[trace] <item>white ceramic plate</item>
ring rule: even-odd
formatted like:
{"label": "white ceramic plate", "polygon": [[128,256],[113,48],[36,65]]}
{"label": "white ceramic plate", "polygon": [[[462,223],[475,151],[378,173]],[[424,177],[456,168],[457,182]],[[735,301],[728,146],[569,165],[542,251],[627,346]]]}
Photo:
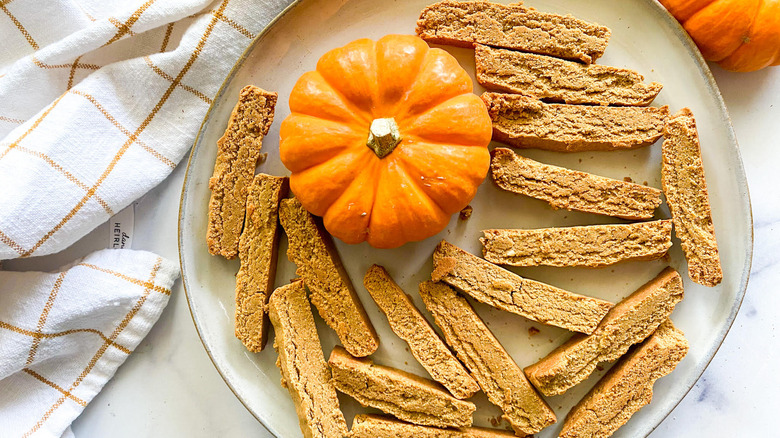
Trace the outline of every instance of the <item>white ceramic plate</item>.
{"label": "white ceramic plate", "polygon": [[[317,59],[327,51],[361,37],[377,38],[390,33],[412,34],[418,14],[431,0],[376,1],[368,0],[303,0],[290,7],[260,35],[227,79],[205,120],[192,151],[181,200],[179,240],[183,279],[195,324],[213,362],[235,394],[269,431],[281,438],[300,436],[298,421],[287,391],[280,386],[275,352],[269,347],[260,354],[249,353],[233,335],[234,288],[238,262],[210,256],[205,245],[209,192],[207,183],[214,165],[217,138],[222,134],[240,89],[250,83],[280,93],[275,122],[262,146],[269,155],[258,171],[278,175],[289,174],[278,159],[279,122],[289,114],[287,98],[299,75],[314,68]],[[691,342],[690,352],[674,373],[656,383],[654,401],[638,413],[615,436],[634,437],[647,436],[690,390],[720,345],[735,316],[746,287],[752,254],[752,223],[748,191],[740,155],[723,101],[706,64],[682,29],[657,3],[647,0],[625,1],[529,0],[527,4],[549,12],[566,13],[611,27],[613,35],[600,63],[634,69],[665,86],[653,105],[668,105],[673,112],[688,105],[697,118],[725,279],[717,288],[705,288],[685,279],[685,300],[676,307],[673,320]],[[481,228],[527,228],[621,222],[607,217],[552,209],[544,202],[499,191],[487,178],[472,203],[474,215],[465,223],[454,217],[447,228],[437,236],[393,250],[376,250],[365,244],[353,246],[337,242],[342,259],[381,338],[381,346],[372,358],[377,362],[427,376],[390,328],[362,285],[362,277],[371,263],[383,264],[422,309],[416,285],[430,276],[432,251],[442,237],[474,254],[480,251]],[[590,296],[617,301],[654,276],[668,263],[684,275],[688,271],[677,239],[668,261],[634,262],[601,269],[535,267],[514,270],[521,275]],[[660,188],[660,143],[634,151],[566,154],[540,151],[522,151],[525,156],[545,162],[621,179],[625,177]],[[481,305],[475,307],[522,368],[536,361],[569,337],[570,333]],[[602,374],[598,372],[587,381],[563,395],[547,399],[561,420]],[[474,424],[489,426],[501,413],[480,394],[474,399],[478,406]],[[281,254],[276,284],[280,287],[294,277],[294,266]],[[468,72],[474,72],[473,51],[442,46],[456,57]],[[338,338],[317,318],[320,337],[327,357]],[[367,411],[347,397],[339,395],[349,424],[355,413]],[[560,430],[561,421],[537,436],[552,437]],[[670,217],[665,205],[657,211],[657,218]],[[529,335],[529,327],[540,329],[538,335]],[[287,251],[284,239],[280,251]]]}

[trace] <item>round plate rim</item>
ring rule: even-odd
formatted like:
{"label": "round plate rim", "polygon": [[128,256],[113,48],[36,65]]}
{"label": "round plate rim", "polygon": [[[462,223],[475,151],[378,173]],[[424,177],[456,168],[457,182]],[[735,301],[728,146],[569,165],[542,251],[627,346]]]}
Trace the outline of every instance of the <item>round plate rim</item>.
{"label": "round plate rim", "polygon": [[[730,117],[721,93],[707,63],[691,38],[676,19],[657,0],[640,0],[652,5],[674,30],[675,34],[689,54],[695,61],[706,81],[707,88],[716,98],[719,109],[725,116],[727,123],[728,139],[738,159],[736,173],[743,186],[744,196],[742,208],[747,210],[749,221],[749,240],[746,250],[746,261],[735,300],[730,310],[728,318],[718,334],[719,339],[705,355],[706,363],[695,378],[685,384],[687,387],[680,397],[672,403],[672,407],[652,427],[645,436],[649,436],[674,410],[693,388],[712,361],[715,355],[723,343],[734,322],[745,296],[752,266],[754,239],[754,233],[752,207],[742,157]],[[202,329],[193,309],[191,293],[187,286],[188,280],[182,254],[183,222],[183,214],[193,158],[201,143],[201,138],[213,109],[236,74],[254,48],[284,16],[301,4],[305,0],[294,0],[263,28],[242,53],[226,77],[208,108],[192,146],[188,159],[180,198],[177,229],[177,244],[182,281],[188,308],[199,338],[211,362],[229,389],[247,410],[272,436],[276,436],[268,427],[261,415],[250,408],[245,400],[240,396],[215,359],[214,355],[202,334]]]}

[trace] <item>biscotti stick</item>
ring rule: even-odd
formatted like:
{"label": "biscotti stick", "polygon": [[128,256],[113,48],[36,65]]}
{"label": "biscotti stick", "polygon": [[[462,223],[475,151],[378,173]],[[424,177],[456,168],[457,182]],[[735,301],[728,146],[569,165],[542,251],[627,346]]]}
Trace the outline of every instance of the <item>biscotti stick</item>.
{"label": "biscotti stick", "polygon": [[662,186],[674,222],[675,233],[680,240],[683,251],[688,262],[688,275],[694,282],[711,287],[720,283],[723,276],[719,257],[719,253],[713,224],[698,135],[692,112],[688,108],[684,108],[669,119],[664,129],[664,140],[662,148],[663,165],[662,170]]}
{"label": "biscotti stick", "polygon": [[331,374],[324,358],[311,310],[302,281],[295,281],[290,284],[276,289],[272,294],[269,301],[269,315],[275,330],[274,347],[280,356],[277,363],[281,371],[283,384],[289,391],[294,402],[304,438],[343,438],[347,433],[347,425],[340,408],[335,388],[331,380]]}
{"label": "biscotti stick", "polygon": [[547,56],[496,48],[478,44],[475,48],[476,76],[479,83],[488,90],[526,94],[543,100],[571,104],[584,104],[634,106],[648,106],[663,88],[659,83],[644,84],[640,74],[631,70],[596,64],[584,65],[578,62],[563,60]]}
{"label": "biscotti stick", "polygon": [[455,351],[458,357],[472,373],[486,395],[489,401],[502,409],[504,416],[516,432],[524,434],[533,434],[556,422],[555,414],[528,381],[520,368],[506,351],[467,301],[448,286],[442,283],[424,282],[419,285],[420,295],[443,333],[446,341]]}
{"label": "biscotti stick", "polygon": [[374,265],[369,268],[365,276],[363,283],[382,312],[387,316],[391,329],[408,344],[412,354],[433,378],[449,390],[456,398],[467,399],[479,390],[478,384],[469,374],[463,366],[454,356],[413,303],[410,297],[396,284],[383,267]]}
{"label": "biscotti stick", "polygon": [[548,104],[531,97],[517,94],[506,94],[485,92],[481,96],[487,106],[493,125],[493,139],[518,148],[533,148],[565,152],[625,150],[650,145],[662,136],[664,124],[668,114],[668,107],[617,107],[557,104]]}
{"label": "biscotti stick", "polygon": [[345,270],[330,236],[313,216],[307,212],[296,198],[282,200],[280,204],[280,221],[288,237],[288,247],[287,256],[297,267],[296,274],[303,278],[310,293],[310,299],[325,322],[335,331],[343,345],[352,355],[361,357],[369,355],[378,349],[379,339]]}
{"label": "biscotti stick", "polygon": [[492,151],[491,176],[498,187],[514,193],[532,197],[547,202],[555,209],[559,208],[635,220],[652,219],[655,210],[661,203],[661,190],[633,183],[608,178],[583,172],[545,164],[520,156],[505,148],[497,148]]}
{"label": "biscotti stick", "polygon": [[627,224],[600,225],[535,229],[497,229],[483,230],[484,236],[481,240],[484,258],[492,263],[516,266],[544,266],[567,267],[571,266],[602,267],[625,261],[650,260],[658,259],[665,255],[671,246],[672,220],[660,220],[656,221]]}
{"label": "biscotti stick", "polygon": [[607,27],[582,21],[573,17],[541,12],[518,3],[507,5],[483,1],[441,1],[425,8],[418,19],[416,32],[418,36],[431,43],[444,44],[466,47],[471,47],[476,43],[543,54],[590,63],[603,54],[611,33]]}
{"label": "biscotti stick", "polygon": [[472,426],[472,415],[476,408],[473,403],[454,398],[444,388],[432,381],[397,369],[373,364],[372,360],[365,358],[356,358],[350,355],[341,346],[336,346],[330,356],[328,363],[332,369],[333,381],[337,390],[354,398],[363,405],[379,409],[400,419],[422,425],[442,427],[457,427]]}
{"label": "biscotti stick", "polygon": [[266,91],[250,85],[241,89],[238,102],[232,112],[224,135],[217,141],[218,151],[213,174],[209,181],[211,193],[208,216],[207,242],[210,254],[219,254],[230,260],[238,255],[239,240],[243,225],[248,188],[252,181],[262,145],[262,139],[267,133],[273,121],[274,110],[277,99],[277,93]]}
{"label": "biscotti stick", "polygon": [[596,330],[590,336],[576,335],[535,364],[525,368],[525,374],[538,390],[548,396],[558,395],[585,380],[596,368],[599,363],[613,361],[625,354],[631,346],[642,341],[653,333],[671,314],[675,306],[683,297],[683,285],[680,276],[674,269],[667,267],[659,275],[613,307],[601,322]]}
{"label": "biscotti stick", "polygon": [[277,177],[259,173],[253,180],[247,199],[245,222],[239,243],[239,257],[241,264],[236,279],[235,335],[251,352],[259,352],[264,348],[267,337],[267,326],[266,305],[274,284],[277,262],[279,234],[278,219],[279,201],[287,195],[288,183],[287,177]]}
{"label": "biscotti stick", "polygon": [[355,416],[348,438],[503,438],[518,437],[513,432],[485,428],[467,427],[456,429],[444,429],[407,423],[384,416],[367,414],[361,414]]}
{"label": "biscotti stick", "polygon": [[654,381],[672,372],[688,351],[688,344],[682,333],[668,321],[658,328],[654,334],[625,357],[620,360],[568,414],[559,438],[607,438],[630,419],[632,415],[652,400]]}
{"label": "biscotti stick", "polygon": [[576,332],[591,333],[612,306],[610,302],[569,292],[550,285],[521,277],[509,271],[466,252],[443,240],[437,247],[433,255],[434,270],[431,277],[435,281],[443,281],[479,301],[502,310],[508,311],[541,323],[552,325]]}

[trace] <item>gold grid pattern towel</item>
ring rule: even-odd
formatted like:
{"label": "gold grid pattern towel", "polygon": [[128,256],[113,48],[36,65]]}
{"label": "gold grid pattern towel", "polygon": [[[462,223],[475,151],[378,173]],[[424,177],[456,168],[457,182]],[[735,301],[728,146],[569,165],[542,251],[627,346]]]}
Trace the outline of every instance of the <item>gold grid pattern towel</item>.
{"label": "gold grid pattern towel", "polygon": [[221,83],[254,36],[288,4],[290,0],[72,0],[66,1],[0,0],[0,175],[0,259],[49,254],[64,249],[166,178],[191,146],[205,114]]}
{"label": "gold grid pattern towel", "polygon": [[[185,156],[224,78],[257,33],[291,1],[279,0],[0,0],[0,260],[50,254],[63,250],[165,179]],[[68,270],[54,274],[0,272],[0,437],[72,437],[69,426],[148,332],[166,305],[172,283],[178,275],[177,266],[150,253],[130,250],[104,250],[91,255]]]}
{"label": "gold grid pattern towel", "polygon": [[108,249],[93,253],[70,268],[56,273],[24,272],[0,272],[0,437],[60,437],[149,331],[168,302],[171,286],[180,273],[176,264],[148,252]]}

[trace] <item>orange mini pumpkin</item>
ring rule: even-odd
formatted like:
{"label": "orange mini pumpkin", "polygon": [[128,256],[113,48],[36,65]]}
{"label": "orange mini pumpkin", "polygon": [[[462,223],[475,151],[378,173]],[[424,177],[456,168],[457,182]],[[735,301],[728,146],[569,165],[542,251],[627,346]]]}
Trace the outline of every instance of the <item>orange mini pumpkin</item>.
{"label": "orange mini pumpkin", "polygon": [[294,86],[289,99],[291,114],[281,124],[280,159],[291,172],[290,188],[306,209],[315,215],[322,216],[325,228],[333,235],[350,244],[367,241],[374,247],[391,248],[432,236],[446,227],[452,214],[464,208],[474,196],[488,169],[490,157],[487,146],[491,138],[491,121],[484,104],[472,91],[472,81],[454,58],[443,50],[430,47],[416,36],[390,35],[377,40],[361,39],[325,53],[317,63],[316,70],[305,73]]}
{"label": "orange mini pumpkin", "polygon": [[660,0],[663,5],[681,23],[700,49],[705,59],[717,62],[725,69],[733,71],[754,71],[768,66],[780,64],[780,0]]}

